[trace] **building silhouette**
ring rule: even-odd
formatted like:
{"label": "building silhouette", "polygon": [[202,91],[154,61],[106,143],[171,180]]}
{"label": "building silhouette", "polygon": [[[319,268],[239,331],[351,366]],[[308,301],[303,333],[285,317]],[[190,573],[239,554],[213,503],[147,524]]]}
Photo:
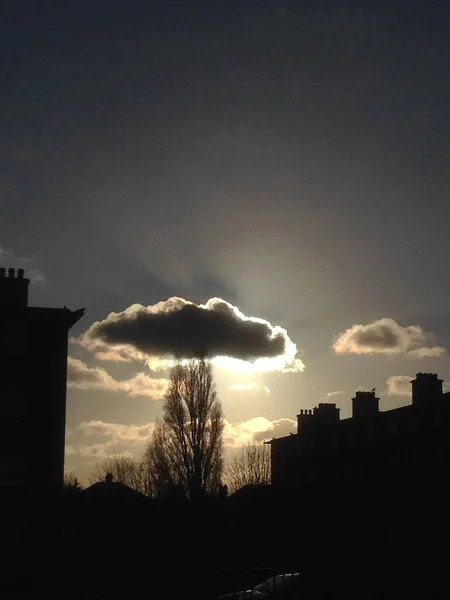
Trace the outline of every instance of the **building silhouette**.
{"label": "building silhouette", "polygon": [[430,494],[445,481],[449,463],[450,393],[443,393],[442,382],[436,374],[418,373],[412,383],[412,404],[387,411],[379,411],[379,400],[374,391],[358,391],[352,401],[352,417],[340,420],[340,410],[335,404],[321,403],[314,409],[301,410],[297,418],[298,434],[271,440],[272,484],[276,489],[300,489],[307,495],[317,490],[326,488],[334,493],[334,501],[338,506],[341,493],[344,507],[351,493],[353,512],[356,498],[361,498],[361,505],[368,507],[376,501],[378,509],[383,505],[382,497],[392,499],[397,494],[403,495],[406,503],[414,503],[421,491],[427,489]]}
{"label": "building silhouette", "polygon": [[352,400],[352,416],[341,420],[339,408],[335,404],[321,403],[313,409],[299,411],[297,434],[271,440],[272,478],[272,499],[269,514],[273,523],[289,523],[288,534],[283,534],[279,527],[273,534],[274,560],[289,562],[293,556],[301,557],[308,570],[320,579],[324,573],[339,573],[339,577],[356,597],[402,597],[411,596],[444,597],[447,591],[445,559],[441,553],[430,550],[444,545],[450,533],[449,510],[450,495],[448,489],[450,422],[450,393],[443,393],[442,382],[436,374],[418,373],[412,383],[412,401],[409,405],[385,411],[379,411],[379,399],[374,391],[357,392]]}
{"label": "building silhouette", "polygon": [[0,490],[3,506],[7,506],[6,519],[9,525],[2,524],[4,546],[16,544],[19,532],[24,528],[25,516],[32,513],[30,506],[50,504],[62,489],[64,469],[64,457],[68,331],[83,315],[84,309],[72,311],[67,308],[28,307],[28,292],[29,280],[25,278],[23,269],[0,269]]}

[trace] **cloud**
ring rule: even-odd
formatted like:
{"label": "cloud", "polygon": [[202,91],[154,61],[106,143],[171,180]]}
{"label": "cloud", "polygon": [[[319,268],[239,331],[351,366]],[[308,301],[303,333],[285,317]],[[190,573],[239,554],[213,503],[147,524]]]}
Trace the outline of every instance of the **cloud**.
{"label": "cloud", "polygon": [[27,275],[31,282],[35,283],[39,283],[43,284],[46,283],[46,278],[44,274],[38,269],[33,269],[27,270]]}
{"label": "cloud", "polygon": [[101,420],[82,421],[76,429],[83,432],[87,436],[97,436],[110,437],[114,443],[123,443],[132,445],[145,443],[149,440],[155,426],[153,422],[142,425],[137,425],[133,424],[129,425],[110,422],[105,422]]}
{"label": "cloud", "polygon": [[430,347],[423,347],[414,349],[409,352],[410,355],[417,358],[438,358],[446,354],[446,350],[444,347],[436,346]]}
{"label": "cloud", "polygon": [[37,256],[21,256],[13,250],[4,247],[0,245],[0,260],[5,268],[9,268],[11,267],[16,269],[23,268],[25,272],[25,277],[29,279],[34,283],[44,284],[46,282],[46,278],[43,272],[34,266],[38,258]]}
{"label": "cloud", "polygon": [[388,395],[412,396],[412,389],[411,382],[414,378],[412,377],[401,375],[395,375],[388,378],[387,383],[387,391]]}
{"label": "cloud", "polygon": [[161,378],[152,378],[143,373],[138,373],[129,379],[123,380],[115,380],[103,367],[89,367],[81,360],[70,357],[68,359],[67,383],[68,387],[89,390],[87,389],[117,392],[123,392],[130,396],[143,396],[151,398],[154,400],[162,400],[168,387],[168,380]]}
{"label": "cloud", "polygon": [[99,420],[91,420],[82,422],[68,433],[65,452],[72,462],[78,457],[87,458],[98,461],[116,454],[138,456],[144,449],[146,444],[149,440],[155,426],[153,422],[141,425],[116,423]]}
{"label": "cloud", "polygon": [[[78,434],[82,434],[83,446],[93,447],[97,453],[100,446],[114,447],[114,451],[123,451],[132,449],[138,446],[142,447],[148,442],[156,424],[152,422],[142,425],[129,425],[99,420],[82,421],[68,436],[68,445],[70,445],[73,437]],[[250,442],[268,440],[274,437],[282,437],[296,431],[296,421],[285,418],[271,421],[263,417],[256,417],[242,422],[231,423],[224,418],[224,446],[238,447]],[[86,444],[86,438],[96,439],[90,444]],[[72,445],[69,453],[73,453],[73,448],[80,447]]]}
{"label": "cloud", "polygon": [[433,357],[439,357],[446,353],[446,348],[429,344],[433,342],[434,336],[426,332],[419,325],[414,325],[403,327],[394,320],[389,318],[383,318],[366,325],[356,324],[337,336],[332,346],[335,353],[340,354],[350,353],[359,354],[385,354],[389,355],[408,354],[416,358]]}
{"label": "cloud", "polygon": [[344,392],[340,390],[336,390],[338,391],[331,391],[324,394],[324,398],[329,398],[337,396],[342,394]]}
{"label": "cloud", "polygon": [[270,390],[267,386],[250,382],[246,382],[248,383],[234,384],[230,385],[230,389],[234,391],[242,391],[259,392],[263,392],[269,395]]}
{"label": "cloud", "polygon": [[263,441],[287,436],[291,433],[297,433],[297,422],[291,419],[286,418],[282,418],[277,420],[272,421],[270,425],[267,429],[257,432],[254,436],[254,441]]}
{"label": "cloud", "polygon": [[237,368],[236,361],[249,365],[256,371],[279,370],[287,372],[304,370],[304,364],[297,356],[297,348],[283,328],[260,318],[245,316],[237,307],[219,298],[212,298],[204,304],[197,304],[178,297],[173,297],[148,307],[136,303],[120,313],[110,313],[106,319],[93,323],[81,337],[73,340],[103,359],[121,361],[140,360],[156,370],[170,367],[174,358],[188,359],[206,353],[215,358],[215,363],[224,367]]}
{"label": "cloud", "polygon": [[[390,395],[406,396],[411,397],[412,395],[412,389],[411,382],[414,378],[409,376],[401,375],[395,375],[388,378],[387,383],[387,394]],[[443,381],[443,393],[450,391],[450,382]]]}
{"label": "cloud", "polygon": [[[65,449],[66,457],[66,466],[76,473],[83,464],[83,478],[88,480],[89,473],[95,463],[117,454],[137,457],[141,455],[152,434],[155,426],[154,422],[139,425],[135,424],[126,424],[96,420],[84,421],[68,432]],[[224,449],[227,456],[231,456],[241,446],[248,443],[265,441],[277,437],[287,436],[290,432],[295,433],[296,429],[296,422],[290,419],[282,419],[271,421],[263,417],[256,417],[239,423],[234,423],[224,420]]]}
{"label": "cloud", "polygon": [[256,417],[239,423],[231,423],[225,419],[224,436],[224,445],[234,448],[239,447],[247,443],[258,442],[272,439],[274,437],[281,437],[289,435],[290,432],[294,433],[296,430],[296,421],[285,418],[271,421],[263,417]]}
{"label": "cloud", "polygon": [[66,457],[73,457],[78,456],[84,458],[89,458],[98,460],[102,460],[108,456],[116,454],[116,451],[112,447],[112,442],[105,442],[107,443],[85,444],[77,444],[75,445],[69,444],[65,446],[65,451]]}
{"label": "cloud", "polygon": [[[95,352],[95,358],[99,360],[117,363],[123,363],[140,362],[147,363],[150,359],[143,353],[138,351],[130,346],[108,346],[100,344],[103,349]],[[83,337],[80,339],[71,338],[70,342],[78,343],[86,347],[84,341]],[[164,361],[163,370],[167,370],[173,362]]]}

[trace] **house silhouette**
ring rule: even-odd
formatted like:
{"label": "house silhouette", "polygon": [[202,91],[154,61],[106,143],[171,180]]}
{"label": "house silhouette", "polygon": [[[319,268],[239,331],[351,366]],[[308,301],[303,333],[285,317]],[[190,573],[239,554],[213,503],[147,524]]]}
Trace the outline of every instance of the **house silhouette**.
{"label": "house silhouette", "polygon": [[6,268],[0,269],[0,423],[2,434],[0,438],[0,492],[2,504],[2,516],[0,520],[2,563],[7,574],[13,577],[15,564],[21,571],[21,580],[32,579],[41,568],[37,566],[42,540],[46,539],[50,546],[56,548],[58,544],[60,513],[58,504],[63,486],[65,429],[68,331],[84,315],[84,309],[72,311],[67,308],[32,307],[28,305],[29,279],[25,278],[23,269]]}
{"label": "house silhouette", "polygon": [[321,403],[314,409],[301,410],[297,417],[297,434],[271,440],[272,485],[276,488],[299,488],[305,493],[321,487],[342,491],[350,487],[369,492],[373,496],[377,491],[389,489],[391,498],[394,491],[408,495],[408,502],[414,498],[412,491],[424,486],[440,486],[445,478],[444,474],[449,466],[448,439],[450,428],[450,393],[443,393],[442,380],[432,373],[418,373],[412,383],[412,404],[387,411],[379,411],[379,400],[374,391],[357,391],[352,401],[352,417],[340,420],[340,409],[333,403]]}

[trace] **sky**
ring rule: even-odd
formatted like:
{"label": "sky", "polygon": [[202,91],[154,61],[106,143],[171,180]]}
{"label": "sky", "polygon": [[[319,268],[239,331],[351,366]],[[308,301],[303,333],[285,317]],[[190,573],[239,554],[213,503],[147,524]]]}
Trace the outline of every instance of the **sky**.
{"label": "sky", "polygon": [[450,279],[448,275],[450,204],[450,79],[450,3],[436,0],[344,1],[237,0],[148,2],[143,0],[45,1],[5,0],[0,10],[0,64],[2,76],[0,103],[0,266],[24,267],[30,279],[30,305],[87,309],[71,333],[69,348],[66,448],[66,468],[86,482],[94,463],[116,453],[140,454],[160,413],[172,357],[185,357],[206,349],[214,358],[216,380],[226,419],[225,440],[228,453],[246,442],[290,434],[300,409],[335,401],[343,418],[351,416],[351,400],[356,390],[376,388],[382,410],[410,403],[410,380],[419,372],[434,372],[450,383]]}

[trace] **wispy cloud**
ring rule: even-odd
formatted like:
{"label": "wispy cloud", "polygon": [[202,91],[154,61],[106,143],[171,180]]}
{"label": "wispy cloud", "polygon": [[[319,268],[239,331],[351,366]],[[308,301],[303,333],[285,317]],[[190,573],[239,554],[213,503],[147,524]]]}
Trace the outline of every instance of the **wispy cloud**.
{"label": "wispy cloud", "polygon": [[332,391],[325,393],[323,397],[326,398],[330,398],[338,396],[343,394],[343,391],[339,390],[335,390],[337,391]]}
{"label": "wispy cloud", "polygon": [[34,268],[29,270],[28,269],[27,275],[30,280],[34,283],[39,283],[43,284],[46,283],[46,278],[43,272],[38,269]]}
{"label": "wispy cloud", "polygon": [[[91,461],[95,462],[116,454],[140,455],[151,438],[155,423],[151,422],[146,424],[124,424],[99,420],[91,420],[82,422],[67,434],[66,445],[66,455],[70,460],[72,467],[79,462]],[[224,420],[224,444],[226,453],[233,452],[244,444],[269,440],[275,437],[282,437],[296,432],[296,422],[286,418],[271,421],[263,417],[255,417],[246,421],[234,423]]]}
{"label": "wispy cloud", "polygon": [[[404,375],[394,375],[389,377],[386,383],[387,387],[387,394],[390,395],[405,396],[412,397],[412,387],[411,382],[414,378],[410,376]],[[450,391],[450,382],[443,381],[443,391],[446,392]]]}
{"label": "wispy cloud", "polygon": [[124,424],[99,420],[91,420],[82,422],[69,432],[66,441],[66,456],[70,458],[72,463],[76,463],[76,459],[89,459],[95,462],[116,454],[137,456],[142,453],[151,436],[155,426],[153,422],[141,425],[133,424]]}
{"label": "wispy cloud", "polygon": [[419,325],[401,326],[395,320],[388,318],[383,318],[366,325],[356,324],[337,336],[332,346],[335,353],[340,354],[352,353],[357,354],[384,354],[389,355],[408,354],[416,358],[433,357],[441,357],[446,353],[446,349],[433,344],[435,336],[425,331]]}
{"label": "wispy cloud", "polygon": [[34,283],[43,284],[46,282],[46,278],[43,272],[35,266],[38,260],[38,256],[22,256],[15,251],[9,248],[6,248],[0,245],[0,261],[3,267],[9,268],[9,267],[17,269],[19,268],[23,268],[25,272],[25,276],[30,279]]}
{"label": "wispy cloud", "polygon": [[388,395],[411,396],[412,394],[412,389],[411,382],[413,379],[413,377],[402,375],[395,375],[388,378],[387,383],[387,391]]}
{"label": "wispy cloud", "polygon": [[241,392],[263,392],[269,395],[270,390],[267,386],[251,382],[246,382],[248,383],[231,384],[230,387],[231,390]]}
{"label": "wispy cloud", "polygon": [[89,390],[96,390],[116,392],[122,392],[129,396],[143,396],[151,398],[154,400],[162,400],[167,389],[169,383],[167,379],[161,378],[152,378],[144,373],[137,373],[132,378],[123,380],[115,380],[103,367],[89,367],[81,360],[69,357],[68,362],[67,383],[68,387]]}
{"label": "wispy cloud", "polygon": [[296,432],[296,421],[285,418],[271,421],[263,417],[256,417],[242,422],[235,423],[231,423],[225,419],[224,438],[224,445],[232,447],[239,447],[250,442],[270,440],[275,437],[283,437]]}
{"label": "wispy cloud", "polygon": [[133,445],[137,443],[139,444],[149,440],[155,426],[153,422],[142,425],[130,424],[123,424],[111,422],[105,422],[101,420],[82,421],[75,429],[83,432],[85,436],[101,436],[111,438],[115,443],[119,442]]}

